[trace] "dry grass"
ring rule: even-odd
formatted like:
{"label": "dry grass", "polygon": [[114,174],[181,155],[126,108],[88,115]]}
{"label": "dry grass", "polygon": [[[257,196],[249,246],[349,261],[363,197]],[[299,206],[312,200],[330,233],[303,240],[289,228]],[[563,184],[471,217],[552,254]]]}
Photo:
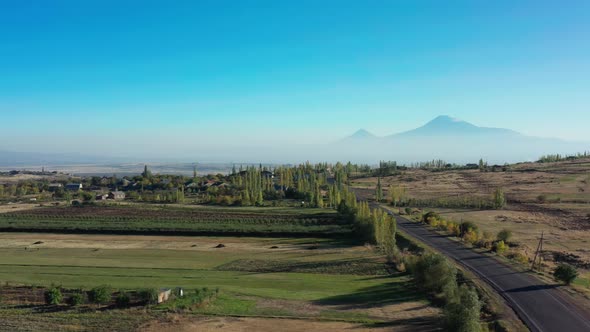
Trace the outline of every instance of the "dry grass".
{"label": "dry grass", "polygon": [[364,328],[358,324],[339,322],[325,322],[294,319],[249,318],[227,317],[196,317],[177,316],[153,321],[139,329],[148,332],[172,331],[185,332],[193,331],[206,332],[213,331],[236,332],[274,332],[279,330],[296,332],[319,331],[333,332],[348,330],[360,332],[367,332],[378,331],[379,329]]}
{"label": "dry grass", "polygon": [[[583,276],[590,276],[590,196],[590,159],[553,163],[526,163],[509,166],[507,172],[481,172],[477,170],[461,170],[438,172],[419,170],[404,171],[401,175],[382,178],[385,189],[392,185],[405,187],[409,197],[419,199],[447,199],[453,197],[490,197],[496,188],[501,188],[505,191],[508,203],[504,210],[490,211],[430,208],[443,214],[447,219],[469,221],[476,223],[481,230],[490,232],[494,235],[504,227],[513,231],[512,242],[519,247],[520,251],[532,258],[542,231],[545,235],[544,257],[549,267],[553,266],[554,258],[559,255],[570,255],[571,262],[581,268]],[[353,184],[356,188],[366,188],[368,193],[372,193],[376,184],[377,178],[356,179]]]}
{"label": "dry grass", "polygon": [[19,211],[26,211],[34,209],[39,207],[39,204],[18,203],[13,203],[15,204],[0,204],[0,213],[11,213]]}

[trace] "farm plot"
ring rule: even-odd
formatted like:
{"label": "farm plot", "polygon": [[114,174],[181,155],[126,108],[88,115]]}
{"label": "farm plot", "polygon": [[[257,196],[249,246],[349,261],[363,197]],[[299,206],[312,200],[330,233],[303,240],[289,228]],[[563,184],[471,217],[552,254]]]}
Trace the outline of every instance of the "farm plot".
{"label": "farm plot", "polygon": [[[5,233],[0,235],[0,283],[9,287],[18,284],[45,286],[55,283],[71,289],[80,288],[86,289],[107,283],[114,289],[132,290],[141,287],[171,287],[220,289],[219,295],[208,305],[192,309],[191,313],[168,313],[168,308],[157,306],[143,313],[144,322],[132,318],[138,310],[132,309],[97,312],[81,312],[69,309],[53,313],[35,314],[37,304],[4,303],[0,305],[1,323],[16,331],[42,325],[54,330],[107,330],[109,325],[100,322],[111,321],[111,328],[123,330],[143,329],[152,330],[196,330],[211,327],[207,317],[239,317],[242,330],[269,330],[277,316],[301,320],[301,326],[331,330],[342,328],[361,331],[434,330],[439,328],[440,311],[429,304],[422,293],[415,288],[409,276],[391,272],[383,257],[366,247],[345,242],[338,239],[316,238],[287,238],[100,235]],[[116,314],[122,316],[120,324],[111,318]],[[294,323],[290,330],[297,330]]]}
{"label": "farm plot", "polygon": [[240,209],[206,209],[137,207],[131,206],[87,206],[85,207],[68,207],[64,208],[54,207],[0,214],[0,231],[7,231],[85,233],[130,234],[179,234],[202,235],[229,235],[318,236],[338,236],[350,234],[351,226],[338,218],[334,212],[325,209],[321,214],[314,210],[307,214],[306,209],[296,209],[287,212],[261,209],[257,212]]}

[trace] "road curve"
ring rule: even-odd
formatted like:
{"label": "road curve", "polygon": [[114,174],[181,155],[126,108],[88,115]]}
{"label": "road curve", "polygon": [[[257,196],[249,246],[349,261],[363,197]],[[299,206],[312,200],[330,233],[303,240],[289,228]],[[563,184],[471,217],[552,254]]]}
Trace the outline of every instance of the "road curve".
{"label": "road curve", "polygon": [[554,285],[548,285],[531,275],[523,272],[519,272],[490,256],[478,253],[464,246],[430,230],[424,226],[394,214],[385,209],[397,219],[397,225],[398,229],[434,248],[440,252],[456,261],[473,272],[489,284],[503,297],[525,323],[532,332],[590,332],[590,313],[575,305],[558,291]]}

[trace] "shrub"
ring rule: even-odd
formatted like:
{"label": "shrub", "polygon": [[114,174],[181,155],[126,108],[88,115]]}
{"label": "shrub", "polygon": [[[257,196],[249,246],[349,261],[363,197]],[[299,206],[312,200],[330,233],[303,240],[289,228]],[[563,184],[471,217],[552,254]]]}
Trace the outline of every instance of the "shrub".
{"label": "shrub", "polygon": [[568,264],[562,263],[558,265],[553,274],[556,279],[563,282],[568,285],[572,283],[577,277],[578,275],[578,271],[572,266]]}
{"label": "shrub", "polygon": [[158,300],[158,291],[154,288],[147,288],[149,289],[144,289],[139,292],[139,296],[141,300],[147,304],[157,304]]}
{"label": "shrub", "polygon": [[77,306],[83,304],[84,300],[84,297],[82,293],[78,292],[74,293],[67,299],[67,304],[71,306]]}
{"label": "shrub", "polygon": [[130,298],[128,294],[127,293],[123,291],[119,291],[119,292],[116,298],[116,305],[119,307],[124,307],[128,306],[130,302]]}
{"label": "shrub", "polygon": [[444,311],[445,325],[449,331],[466,332],[474,332],[481,331],[481,327],[479,319],[482,305],[479,299],[476,291],[472,288],[463,285],[458,289],[456,298],[445,306]]}
{"label": "shrub", "polygon": [[470,221],[465,221],[461,223],[459,227],[460,231],[460,236],[462,237],[468,232],[471,230],[472,231],[477,232],[478,228],[477,225]]}
{"label": "shrub", "polygon": [[422,220],[425,223],[430,224],[433,220],[437,220],[441,218],[440,217],[436,212],[430,211],[423,215]]}
{"label": "shrub", "polygon": [[511,237],[512,237],[512,233],[510,230],[506,229],[502,229],[499,233],[498,231],[497,237],[496,237],[498,241],[508,242]]}
{"label": "shrub", "polygon": [[463,236],[463,240],[468,243],[473,244],[475,244],[478,240],[478,235],[476,231],[469,229]]}
{"label": "shrub", "polygon": [[451,234],[455,236],[459,236],[460,234],[460,227],[454,222],[448,222],[447,225],[447,231]]}
{"label": "shrub", "polygon": [[491,249],[492,247],[493,238],[491,233],[487,231],[484,231],[482,235],[480,237],[477,243],[477,246],[488,249]]}
{"label": "shrub", "polygon": [[46,290],[44,294],[45,299],[45,303],[49,305],[56,305],[60,304],[63,298],[63,296],[59,287],[53,287],[53,288]]}
{"label": "shrub", "polygon": [[90,302],[96,304],[106,304],[110,302],[111,300],[111,296],[112,296],[110,287],[103,285],[104,286],[100,286],[96,287],[89,291],[88,296]]}
{"label": "shrub", "polygon": [[494,245],[492,250],[501,255],[502,254],[506,252],[509,248],[510,247],[503,242],[505,241],[497,241]]}
{"label": "shrub", "polygon": [[537,201],[542,204],[546,202],[547,200],[547,196],[543,194],[537,196]]}
{"label": "shrub", "polygon": [[508,258],[522,264],[525,264],[529,263],[529,258],[524,254],[520,252],[512,252],[507,255]]}

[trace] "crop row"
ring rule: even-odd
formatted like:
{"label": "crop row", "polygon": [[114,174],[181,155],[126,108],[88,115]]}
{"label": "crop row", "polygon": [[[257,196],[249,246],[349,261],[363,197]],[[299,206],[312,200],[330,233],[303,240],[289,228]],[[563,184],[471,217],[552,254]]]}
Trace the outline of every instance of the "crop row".
{"label": "crop row", "polygon": [[34,215],[23,215],[25,214],[13,215],[8,214],[4,215],[0,215],[0,221],[37,221],[41,222],[45,221],[50,222],[60,221],[77,222],[95,222],[99,223],[116,222],[129,223],[152,222],[158,222],[167,223],[171,222],[180,223],[217,223],[221,224],[225,223],[234,224],[289,224],[312,225],[319,225],[340,224],[344,221],[333,218],[312,218],[286,219],[271,217],[249,218],[242,218],[228,217],[223,219],[211,218],[192,218],[162,217],[158,216],[150,217],[107,216],[76,216]]}

